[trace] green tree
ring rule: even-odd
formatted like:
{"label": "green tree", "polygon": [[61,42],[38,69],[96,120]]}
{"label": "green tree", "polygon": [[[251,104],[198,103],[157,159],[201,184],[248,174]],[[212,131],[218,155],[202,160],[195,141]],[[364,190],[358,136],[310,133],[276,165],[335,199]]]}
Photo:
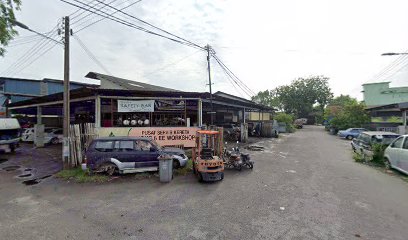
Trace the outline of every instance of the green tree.
{"label": "green tree", "polygon": [[330,125],[338,129],[345,129],[353,127],[362,127],[366,124],[370,122],[370,117],[365,109],[366,107],[364,103],[355,101],[345,103],[345,105],[339,109],[331,116]]}
{"label": "green tree", "polygon": [[16,10],[20,10],[21,2],[21,0],[0,0],[0,56],[4,56],[5,50],[5,48],[8,44],[14,37],[18,35],[18,33],[15,29],[14,27],[14,23],[16,20],[14,12]]}
{"label": "green tree", "polygon": [[260,104],[278,109],[280,110],[282,107],[280,103],[279,97],[277,94],[277,93],[276,89],[272,90],[269,90],[261,91],[256,95],[252,97],[252,101],[253,101]]}
{"label": "green tree", "polygon": [[290,85],[282,86],[277,88],[277,94],[279,98],[285,112],[293,114],[299,117],[308,117],[313,111],[313,107],[317,105],[320,106],[320,111],[323,113],[324,108],[329,102],[332,99],[333,95],[329,86],[328,83],[329,78],[322,76],[312,76],[308,78],[299,78],[294,81]]}

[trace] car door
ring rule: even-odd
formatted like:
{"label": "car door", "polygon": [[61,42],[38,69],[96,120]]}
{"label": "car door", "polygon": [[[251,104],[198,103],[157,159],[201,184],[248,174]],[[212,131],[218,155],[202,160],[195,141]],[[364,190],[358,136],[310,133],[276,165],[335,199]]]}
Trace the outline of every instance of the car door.
{"label": "car door", "polygon": [[140,156],[140,151],[138,151],[135,145],[135,141],[133,140],[119,140],[115,142],[114,152],[115,150],[115,158],[121,162],[121,167],[124,168],[131,169],[135,168],[135,163],[141,160]]}
{"label": "car door", "polygon": [[143,157],[143,166],[146,167],[158,166],[158,158],[159,154],[158,150],[150,141],[146,140],[138,140],[137,142],[137,146]]}
{"label": "car door", "polygon": [[408,138],[406,135],[401,151],[400,149],[400,154],[399,159],[401,168],[400,166],[400,168],[408,174]]}
{"label": "car door", "polygon": [[403,137],[398,137],[391,145],[390,143],[389,156],[389,160],[392,166],[394,166],[400,168],[400,156],[402,144],[404,139]]}

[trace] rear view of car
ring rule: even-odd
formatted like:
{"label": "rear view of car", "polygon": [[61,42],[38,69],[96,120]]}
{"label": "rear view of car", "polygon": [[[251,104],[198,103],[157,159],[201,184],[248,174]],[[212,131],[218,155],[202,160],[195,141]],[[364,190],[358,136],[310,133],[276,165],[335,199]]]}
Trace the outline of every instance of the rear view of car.
{"label": "rear view of car", "polygon": [[383,146],[387,146],[391,144],[394,140],[400,136],[400,135],[391,132],[369,131],[365,132],[362,132],[356,139],[352,141],[352,147],[355,152],[359,154],[365,159],[371,159],[373,156],[373,147],[375,144],[379,144]]}

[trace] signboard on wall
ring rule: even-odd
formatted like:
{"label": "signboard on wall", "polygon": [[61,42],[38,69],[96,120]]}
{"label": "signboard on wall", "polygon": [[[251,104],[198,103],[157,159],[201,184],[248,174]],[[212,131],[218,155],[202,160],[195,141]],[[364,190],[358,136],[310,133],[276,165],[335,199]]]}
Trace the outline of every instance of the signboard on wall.
{"label": "signboard on wall", "polygon": [[154,100],[118,100],[118,112],[154,112]]}
{"label": "signboard on wall", "polygon": [[97,132],[100,137],[126,136],[143,137],[150,138],[156,141],[159,145],[164,146],[171,146],[182,145],[185,147],[194,147],[195,145],[196,132],[200,129],[199,128],[189,127],[138,127],[134,128],[120,127],[115,127],[111,128],[98,128]]}

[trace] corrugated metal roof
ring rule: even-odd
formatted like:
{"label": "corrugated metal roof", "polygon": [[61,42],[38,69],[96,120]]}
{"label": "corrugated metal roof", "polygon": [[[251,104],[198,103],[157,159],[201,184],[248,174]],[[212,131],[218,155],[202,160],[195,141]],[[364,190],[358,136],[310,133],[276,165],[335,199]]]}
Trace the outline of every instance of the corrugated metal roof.
{"label": "corrugated metal roof", "polygon": [[97,80],[104,81],[109,81],[113,83],[122,87],[127,90],[134,90],[153,91],[165,91],[180,92],[179,90],[163,87],[145,83],[140,82],[121,78],[107,75],[94,72],[89,72],[85,77]]}

